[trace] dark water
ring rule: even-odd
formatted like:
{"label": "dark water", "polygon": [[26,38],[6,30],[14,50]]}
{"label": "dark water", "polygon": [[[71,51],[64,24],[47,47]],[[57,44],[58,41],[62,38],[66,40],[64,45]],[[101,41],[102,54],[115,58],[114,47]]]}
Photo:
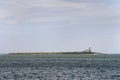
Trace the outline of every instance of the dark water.
{"label": "dark water", "polygon": [[120,55],[118,54],[109,54],[93,55],[87,55],[65,54],[64,55],[62,54],[57,55],[57,54],[42,54],[38,55],[0,55],[0,80],[120,80]]}

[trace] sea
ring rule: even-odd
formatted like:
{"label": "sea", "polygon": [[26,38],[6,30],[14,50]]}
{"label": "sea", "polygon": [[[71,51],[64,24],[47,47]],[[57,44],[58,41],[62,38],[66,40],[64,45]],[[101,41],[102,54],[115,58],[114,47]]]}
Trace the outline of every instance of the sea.
{"label": "sea", "polygon": [[5,55],[0,55],[0,80],[120,80],[120,54],[40,54],[22,55],[13,55],[3,54]]}

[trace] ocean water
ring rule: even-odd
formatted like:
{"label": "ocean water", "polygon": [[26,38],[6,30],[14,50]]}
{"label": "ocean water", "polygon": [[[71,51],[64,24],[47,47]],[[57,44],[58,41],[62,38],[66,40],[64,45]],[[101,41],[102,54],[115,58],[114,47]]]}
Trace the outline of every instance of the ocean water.
{"label": "ocean water", "polygon": [[120,80],[120,54],[103,54],[97,55],[93,54],[87,55],[79,54],[81,55],[73,54],[41,54],[37,55],[0,55],[0,80]]}

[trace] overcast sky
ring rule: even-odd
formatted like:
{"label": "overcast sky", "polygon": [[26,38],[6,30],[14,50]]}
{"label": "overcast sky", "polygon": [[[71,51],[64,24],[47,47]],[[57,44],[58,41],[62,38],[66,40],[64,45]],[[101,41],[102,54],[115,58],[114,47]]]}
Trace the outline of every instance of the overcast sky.
{"label": "overcast sky", "polygon": [[80,51],[85,49],[91,46],[94,51],[98,51],[106,53],[120,53],[120,0],[0,0],[0,53],[17,52],[33,52],[54,51]]}

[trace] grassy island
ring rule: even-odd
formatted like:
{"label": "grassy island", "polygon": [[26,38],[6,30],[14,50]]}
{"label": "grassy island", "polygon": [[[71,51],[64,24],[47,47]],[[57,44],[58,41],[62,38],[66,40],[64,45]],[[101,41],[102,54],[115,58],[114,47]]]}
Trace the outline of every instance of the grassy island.
{"label": "grassy island", "polygon": [[92,52],[90,48],[83,51],[79,52],[76,51],[74,52],[19,52],[9,53],[9,55],[25,55],[38,54],[102,54],[98,52]]}

